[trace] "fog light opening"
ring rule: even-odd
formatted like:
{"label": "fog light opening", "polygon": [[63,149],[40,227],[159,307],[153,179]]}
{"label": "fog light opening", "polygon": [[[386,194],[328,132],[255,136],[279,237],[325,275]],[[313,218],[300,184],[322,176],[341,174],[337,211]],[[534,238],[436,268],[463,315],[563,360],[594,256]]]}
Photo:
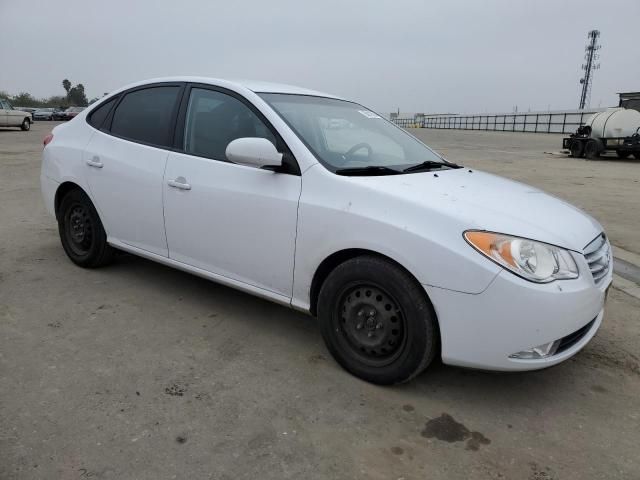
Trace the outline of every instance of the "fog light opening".
{"label": "fog light opening", "polygon": [[529,360],[530,359],[541,359],[549,357],[555,354],[560,344],[560,339],[552,342],[547,343],[519,352],[513,354],[509,356],[509,358]]}

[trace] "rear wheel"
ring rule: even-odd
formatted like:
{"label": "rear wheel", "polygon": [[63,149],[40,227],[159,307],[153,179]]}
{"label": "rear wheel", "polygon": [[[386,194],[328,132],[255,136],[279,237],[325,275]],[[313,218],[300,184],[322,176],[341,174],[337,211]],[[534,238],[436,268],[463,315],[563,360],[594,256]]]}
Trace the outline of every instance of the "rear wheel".
{"label": "rear wheel", "polygon": [[588,159],[594,159],[599,158],[600,154],[604,149],[601,141],[597,139],[591,139],[586,142],[585,148],[585,157]]}
{"label": "rear wheel", "polygon": [[384,259],[373,256],[361,256],[347,261],[335,268],[323,283],[318,300],[318,316],[323,337],[329,350],[340,365],[352,374],[376,384],[392,384],[408,381],[426,368],[432,360],[438,348],[438,329],[432,307],[419,283],[400,267]]}
{"label": "rear wheel", "polygon": [[584,143],[578,140],[573,140],[570,148],[571,156],[575,158],[580,158],[583,156],[584,152]]}
{"label": "rear wheel", "polygon": [[71,191],[65,195],[60,204],[58,211],[58,221],[59,233],[64,250],[72,262],[82,267],[89,268],[95,268],[111,263],[115,250],[107,244],[105,232],[97,212],[88,196],[80,189]]}
{"label": "rear wheel", "polygon": [[21,130],[26,131],[30,130],[31,123],[29,119],[27,118],[25,118],[22,123],[21,126]]}
{"label": "rear wheel", "polygon": [[616,150],[617,157],[621,159],[623,159],[628,158],[631,154],[631,152],[619,150]]}

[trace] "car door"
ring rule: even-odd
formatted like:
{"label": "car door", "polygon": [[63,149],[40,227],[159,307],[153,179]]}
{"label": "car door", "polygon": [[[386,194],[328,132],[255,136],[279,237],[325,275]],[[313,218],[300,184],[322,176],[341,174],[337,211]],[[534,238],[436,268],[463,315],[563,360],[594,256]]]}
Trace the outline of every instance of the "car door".
{"label": "car door", "polygon": [[[114,105],[107,103],[90,113],[88,120],[97,129],[83,153],[84,166],[90,190],[110,241],[116,240],[128,245],[162,256],[168,255],[164,226],[162,198],[163,190],[163,178],[169,146],[172,142],[176,114],[183,88],[183,84],[159,84],[139,88],[126,92],[117,99],[112,101]],[[111,108],[105,119],[105,108]]]}
{"label": "car door", "polygon": [[8,111],[10,107],[9,106],[7,102],[3,100],[0,100],[0,127],[3,127],[8,126]]}
{"label": "car door", "polygon": [[4,110],[6,115],[5,118],[5,126],[19,126],[22,124],[23,120],[26,115],[24,112],[17,110],[13,109],[13,108],[9,102],[5,101],[5,108]]}
{"label": "car door", "polygon": [[[185,93],[179,121],[176,147],[181,150],[169,153],[165,175],[164,194],[165,225],[170,258],[189,265],[289,298],[291,298],[298,201],[301,189],[301,178],[295,161],[282,140],[265,118],[245,99],[229,91],[195,86]],[[228,162],[225,153],[226,147],[231,141],[243,137],[261,137],[272,141],[288,160],[285,169],[281,173]]]}

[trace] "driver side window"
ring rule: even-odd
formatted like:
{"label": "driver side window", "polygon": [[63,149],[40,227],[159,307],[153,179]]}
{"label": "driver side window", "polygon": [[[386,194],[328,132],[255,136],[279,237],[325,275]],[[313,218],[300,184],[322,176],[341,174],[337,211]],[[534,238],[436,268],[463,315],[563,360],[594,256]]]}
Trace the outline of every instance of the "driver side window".
{"label": "driver side window", "polygon": [[246,137],[255,137],[264,138],[276,145],[276,139],[270,130],[255,113],[242,102],[235,97],[216,91],[206,89],[192,88],[187,108],[185,123],[184,142],[183,148],[185,153],[228,162],[225,151],[229,143],[236,139]]}

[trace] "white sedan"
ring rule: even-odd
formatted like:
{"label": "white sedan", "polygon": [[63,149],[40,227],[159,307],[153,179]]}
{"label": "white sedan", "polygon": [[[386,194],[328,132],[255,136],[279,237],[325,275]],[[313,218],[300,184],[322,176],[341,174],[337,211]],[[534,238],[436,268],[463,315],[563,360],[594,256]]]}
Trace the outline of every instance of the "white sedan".
{"label": "white sedan", "polygon": [[19,127],[21,130],[26,131],[30,130],[32,119],[32,115],[28,112],[14,109],[8,101],[0,98],[0,127]]}
{"label": "white sedan", "polygon": [[291,86],[256,83],[237,83],[209,78],[177,77],[146,81],[127,86],[91,106],[67,124],[57,126],[45,140],[41,179],[45,204],[57,220],[63,249],[74,263],[82,267],[99,267],[111,261],[116,250],[122,250],[180,269],[317,316],[328,348],[343,368],[370,382],[390,384],[409,380],[426,368],[437,354],[447,364],[494,370],[530,370],[551,366],[569,358],[587,344],[601,325],[606,291],[612,277],[609,243],[600,225],[582,211],[534,188],[449,162],[414,137],[359,104],[330,95]]}

